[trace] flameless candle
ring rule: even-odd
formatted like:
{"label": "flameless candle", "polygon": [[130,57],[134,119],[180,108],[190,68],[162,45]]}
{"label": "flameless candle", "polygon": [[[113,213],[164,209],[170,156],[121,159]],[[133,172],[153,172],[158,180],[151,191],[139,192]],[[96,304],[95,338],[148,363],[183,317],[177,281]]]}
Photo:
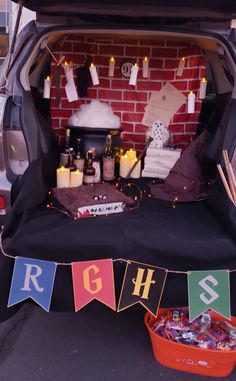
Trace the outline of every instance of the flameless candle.
{"label": "flameless candle", "polygon": [[99,81],[96,67],[92,62],[89,68],[92,80],[94,86],[99,84]]}
{"label": "flameless candle", "polygon": [[129,82],[129,85],[131,85],[135,86],[137,81],[137,77],[139,69],[139,67],[137,63],[136,63],[132,66],[131,71]]}
{"label": "flameless candle", "polygon": [[135,167],[131,173],[130,177],[133,178],[140,178],[141,174],[141,161],[136,159],[131,162],[131,166],[133,166],[136,161],[137,163]]}
{"label": "flameless candle", "polygon": [[183,75],[183,71],[185,64],[185,57],[182,57],[179,62],[178,68],[177,69],[176,76],[181,76]]}
{"label": "flameless candle", "polygon": [[51,82],[50,76],[46,76],[48,77],[44,79],[44,85],[43,98],[49,99],[50,98]]}
{"label": "flameless candle", "polygon": [[114,57],[111,57],[109,61],[109,74],[108,72],[109,77],[114,77],[115,64],[115,60]]}
{"label": "flameless candle", "polygon": [[63,167],[57,168],[57,188],[71,187],[70,186],[70,172],[69,168],[66,168],[62,166]]}
{"label": "flameless candle", "polygon": [[196,98],[195,94],[191,91],[190,92],[188,95],[187,111],[188,114],[191,114],[195,112],[195,98]]}
{"label": "flameless candle", "polygon": [[126,151],[126,154],[129,159],[132,160],[136,159],[136,151],[131,148],[130,150]]}
{"label": "flameless candle", "polygon": [[82,185],[83,181],[83,172],[82,172],[78,170],[74,171],[73,170],[70,174],[70,187],[77,187]]}
{"label": "flameless candle", "polygon": [[126,178],[131,168],[132,162],[129,157],[125,154],[120,157],[120,164],[119,173],[120,177]]}
{"label": "flameless candle", "polygon": [[143,60],[143,64],[142,69],[143,78],[147,78],[149,75],[149,60],[147,56],[145,56]]}
{"label": "flameless candle", "polygon": [[199,99],[204,99],[206,95],[207,81],[204,77],[201,81],[200,86]]}

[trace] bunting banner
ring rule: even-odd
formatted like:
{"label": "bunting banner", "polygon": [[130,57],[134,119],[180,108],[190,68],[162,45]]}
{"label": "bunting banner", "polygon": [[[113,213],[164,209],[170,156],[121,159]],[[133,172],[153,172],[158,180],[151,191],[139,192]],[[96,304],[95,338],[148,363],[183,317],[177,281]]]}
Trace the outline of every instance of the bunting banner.
{"label": "bunting banner", "polygon": [[192,271],[188,273],[188,295],[189,313],[190,321],[192,321],[196,318],[202,313],[209,309],[213,310],[228,319],[232,318],[231,317],[230,302],[230,289],[229,270],[214,270],[210,271]]}
{"label": "bunting banner", "polygon": [[116,310],[115,292],[114,282],[113,259],[105,259],[103,260],[99,260],[80,262],[76,262],[72,263],[72,273],[74,296],[75,311],[78,311],[93,300],[95,299],[101,302],[109,307],[114,310]]}
{"label": "bunting banner", "polygon": [[[106,305],[110,308],[119,312],[138,303],[139,303],[153,315],[157,316],[160,303],[165,285],[167,273],[186,274],[188,283],[188,300],[190,321],[192,321],[208,309],[212,310],[230,320],[231,319],[230,300],[230,273],[236,272],[236,270],[178,271],[170,270],[130,260],[122,259],[106,259],[67,263],[61,263],[22,257],[16,257],[3,253],[7,257],[14,259],[14,265],[8,301],[8,308],[29,298],[33,300],[49,313],[57,266],[70,266],[72,270],[73,291],[75,311],[78,311],[95,299]],[[113,262],[126,262],[126,267],[121,290],[117,310],[116,308],[115,285]]]}
{"label": "bunting banner", "polygon": [[50,308],[52,294],[56,270],[57,264],[54,262],[34,259],[22,257],[16,257],[14,265],[13,273],[10,290],[8,302],[8,307],[9,307],[29,298],[33,300],[48,312]]}
{"label": "bunting banner", "polygon": [[118,306],[118,312],[123,310],[135,304],[139,303],[143,305],[147,310],[155,316],[157,316],[158,310],[165,284],[167,273],[167,271],[156,267],[144,264],[137,262],[131,261],[127,263],[121,292],[119,301]]}

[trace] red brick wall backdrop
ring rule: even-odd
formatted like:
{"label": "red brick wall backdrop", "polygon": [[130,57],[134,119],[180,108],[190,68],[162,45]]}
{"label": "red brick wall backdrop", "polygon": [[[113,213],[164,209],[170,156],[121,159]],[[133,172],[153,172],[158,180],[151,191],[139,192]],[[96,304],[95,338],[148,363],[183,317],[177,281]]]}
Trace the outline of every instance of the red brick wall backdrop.
{"label": "red brick wall backdrop", "polygon": [[[164,41],[130,40],[106,40],[70,35],[62,43],[55,47],[53,52],[57,59],[63,53],[67,62],[72,61],[75,66],[83,64],[85,56],[89,54],[93,57],[93,61],[97,68],[100,84],[89,88],[87,97],[70,103],[67,100],[64,88],[66,82],[64,72],[60,79],[61,95],[61,103],[56,102],[56,89],[52,86],[51,99],[51,108],[52,126],[60,137],[65,135],[64,127],[67,123],[70,116],[79,109],[80,105],[95,99],[108,103],[113,109],[114,113],[121,118],[121,126],[124,131],[123,140],[125,148],[132,147],[141,150],[145,142],[145,134],[147,127],[141,124],[145,107],[152,91],[159,91],[168,81],[186,96],[192,90],[196,95],[196,110],[194,114],[186,114],[187,104],[183,105],[173,117],[169,126],[171,134],[171,144],[175,147],[184,148],[194,137],[198,123],[201,106],[201,101],[198,97],[199,93],[200,81],[205,75],[205,67],[203,55],[199,48],[182,42]],[[120,72],[120,64],[126,57],[138,63],[141,69],[144,56],[149,56],[149,78],[142,78],[142,70],[139,71],[137,83],[135,87],[129,85],[129,80],[123,77]],[[110,56],[115,56],[115,74],[112,78],[108,76],[108,68]],[[182,77],[176,76],[179,61],[183,55],[186,59]],[[55,74],[56,63],[52,62],[51,75]]]}

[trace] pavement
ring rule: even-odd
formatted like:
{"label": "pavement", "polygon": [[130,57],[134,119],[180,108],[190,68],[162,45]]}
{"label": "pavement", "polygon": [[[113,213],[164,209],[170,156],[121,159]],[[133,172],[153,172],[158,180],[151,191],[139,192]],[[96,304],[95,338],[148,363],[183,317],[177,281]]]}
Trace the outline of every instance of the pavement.
{"label": "pavement", "polygon": [[[94,301],[77,313],[47,312],[31,303],[25,303],[15,316],[7,321],[0,324],[0,381],[126,381],[203,381],[220,380],[220,378],[203,376],[170,369],[159,364],[154,358],[148,334],[143,321],[145,310],[141,307],[132,307],[118,314],[100,303]],[[221,378],[230,381],[236,381],[236,369],[229,377]]]}

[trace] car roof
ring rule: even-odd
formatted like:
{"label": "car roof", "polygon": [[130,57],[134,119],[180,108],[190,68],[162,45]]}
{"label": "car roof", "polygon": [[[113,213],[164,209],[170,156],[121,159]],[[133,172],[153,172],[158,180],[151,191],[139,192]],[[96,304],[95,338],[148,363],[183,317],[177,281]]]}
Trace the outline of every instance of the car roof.
{"label": "car roof", "polygon": [[[67,15],[75,13],[105,14],[117,14],[127,16],[150,16],[183,17],[197,18],[201,17],[219,19],[227,19],[236,17],[236,0],[219,0],[215,1],[209,0],[118,0],[67,0],[69,1],[61,0],[21,0],[21,2],[27,8],[40,14],[47,15]],[[18,4],[19,0],[12,0]]]}

